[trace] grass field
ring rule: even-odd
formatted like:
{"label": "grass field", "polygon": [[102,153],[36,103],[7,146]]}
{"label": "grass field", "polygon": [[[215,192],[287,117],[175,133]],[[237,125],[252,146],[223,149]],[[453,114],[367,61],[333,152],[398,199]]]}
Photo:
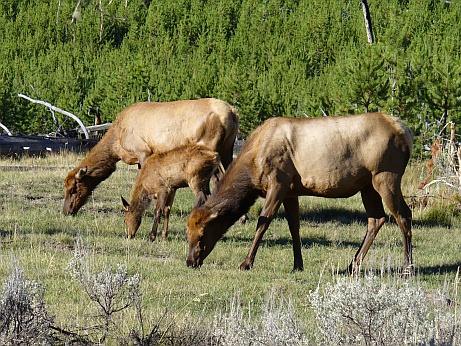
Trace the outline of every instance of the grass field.
{"label": "grass field", "polygon": [[[185,189],[178,192],[171,215],[169,240],[150,242],[148,236],[152,219],[151,211],[146,215],[134,241],[125,239],[123,217],[120,195],[130,198],[130,190],[137,173],[135,168],[120,163],[116,172],[98,187],[83,209],[74,218],[61,214],[63,195],[63,180],[70,168],[74,167],[81,157],[73,155],[59,155],[40,159],[27,157],[20,160],[1,159],[0,165],[0,282],[4,282],[11,269],[13,258],[17,259],[28,278],[44,283],[46,304],[61,324],[79,323],[91,317],[93,311],[79,284],[72,280],[66,268],[73,254],[76,239],[80,237],[91,253],[94,266],[98,268],[109,265],[125,264],[130,273],[140,273],[142,280],[143,306],[150,321],[156,321],[166,310],[176,322],[193,318],[209,319],[226,307],[238,292],[243,305],[257,315],[269,292],[274,291],[290,298],[307,334],[312,334],[315,327],[312,310],[308,298],[309,292],[333,280],[346,268],[361,242],[366,226],[366,216],[359,197],[332,200],[306,197],[301,197],[301,234],[303,246],[304,272],[291,273],[293,259],[291,241],[282,209],[272,223],[257,254],[254,268],[248,272],[239,271],[238,266],[247,253],[253,237],[261,200],[249,211],[250,221],[243,225],[234,225],[216,247],[198,271],[186,267],[187,243],[185,239],[185,221],[193,203],[192,193]],[[413,228],[414,257],[417,275],[413,279],[430,291],[452,284],[461,261],[461,222],[459,214],[452,202],[442,200],[427,208],[415,208]],[[384,269],[394,277],[404,259],[400,231],[394,223],[387,223],[381,230],[364,263],[365,268]],[[417,186],[421,172],[414,164],[405,175],[404,194],[410,196],[418,193]],[[135,320],[132,312],[128,312],[120,328],[128,331]]]}

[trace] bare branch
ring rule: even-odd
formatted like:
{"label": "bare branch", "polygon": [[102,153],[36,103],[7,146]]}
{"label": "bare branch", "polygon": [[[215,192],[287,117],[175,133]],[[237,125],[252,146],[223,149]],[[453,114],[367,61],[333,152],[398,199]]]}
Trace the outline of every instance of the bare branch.
{"label": "bare branch", "polygon": [[78,123],[82,130],[86,139],[89,139],[89,135],[87,130],[83,123],[82,122],[78,117],[71,113],[56,107],[47,102],[33,99],[23,94],[18,94],[18,96],[27,100],[33,103],[41,104],[56,112],[60,113],[69,117],[70,117]]}
{"label": "bare branch", "polygon": [[8,128],[3,124],[0,122],[0,128],[1,128],[10,136],[12,136],[12,134]]}

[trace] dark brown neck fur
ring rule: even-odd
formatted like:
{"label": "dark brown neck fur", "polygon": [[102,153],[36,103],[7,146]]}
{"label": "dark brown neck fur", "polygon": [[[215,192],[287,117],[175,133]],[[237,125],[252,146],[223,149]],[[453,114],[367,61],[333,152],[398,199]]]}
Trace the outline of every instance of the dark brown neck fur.
{"label": "dark brown neck fur", "polygon": [[103,137],[91,150],[82,161],[76,169],[76,173],[81,168],[87,167],[88,173],[85,177],[85,181],[88,185],[88,189],[92,190],[101,182],[109,177],[116,169],[116,164],[120,159],[113,150],[113,131],[109,130]]}
{"label": "dark brown neck fur", "polygon": [[219,228],[223,235],[229,227],[233,225],[241,216],[245,214],[254,203],[259,195],[259,192],[252,183],[250,166],[240,160],[235,160],[230,166],[215,190],[203,206],[208,209],[213,213],[218,213],[217,218],[211,222],[221,225]]}

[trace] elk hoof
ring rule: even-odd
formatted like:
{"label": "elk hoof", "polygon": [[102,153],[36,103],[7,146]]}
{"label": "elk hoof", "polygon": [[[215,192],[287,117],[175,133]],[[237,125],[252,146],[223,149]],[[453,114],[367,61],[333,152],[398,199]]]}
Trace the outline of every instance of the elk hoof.
{"label": "elk hoof", "polygon": [[240,265],[239,269],[242,270],[250,270],[252,268],[252,264],[250,263],[246,260]]}
{"label": "elk hoof", "polygon": [[303,266],[295,266],[294,268],[293,266],[292,273],[301,272],[304,270]]}
{"label": "elk hoof", "polygon": [[249,220],[249,218],[247,214],[244,214],[244,215],[240,217],[238,221],[239,221],[239,223],[243,225],[244,224]]}
{"label": "elk hoof", "polygon": [[407,265],[403,267],[401,275],[402,277],[407,278],[415,275],[415,272],[414,265]]}
{"label": "elk hoof", "polygon": [[358,275],[360,270],[360,266],[358,265],[353,261],[354,262],[351,262],[347,269],[347,273],[351,276],[356,276]]}

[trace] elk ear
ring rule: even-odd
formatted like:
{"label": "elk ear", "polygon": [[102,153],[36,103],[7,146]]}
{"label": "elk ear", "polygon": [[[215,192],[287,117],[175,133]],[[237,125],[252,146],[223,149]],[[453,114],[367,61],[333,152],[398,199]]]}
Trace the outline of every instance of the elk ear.
{"label": "elk ear", "polygon": [[208,216],[206,220],[208,222],[209,222],[217,218],[218,214],[218,212],[215,212],[209,215]]}
{"label": "elk ear", "polygon": [[83,167],[85,168],[80,168],[76,174],[75,177],[77,180],[81,180],[88,172],[88,167]]}
{"label": "elk ear", "polygon": [[125,211],[129,211],[130,206],[129,204],[123,196],[121,196],[121,199],[123,207]]}

